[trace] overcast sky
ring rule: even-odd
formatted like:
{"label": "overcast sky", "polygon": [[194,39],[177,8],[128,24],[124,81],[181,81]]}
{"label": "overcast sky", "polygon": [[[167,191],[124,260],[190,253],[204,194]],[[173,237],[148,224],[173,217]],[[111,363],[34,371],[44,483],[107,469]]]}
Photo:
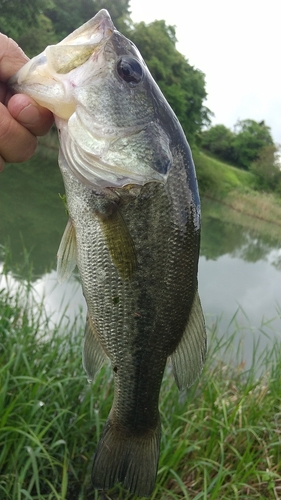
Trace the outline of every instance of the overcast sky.
{"label": "overcast sky", "polygon": [[221,123],[232,129],[237,120],[250,118],[259,121],[264,120],[270,128],[275,143],[281,144],[281,24],[280,19],[281,5],[280,0],[238,0],[234,1],[226,0],[130,0],[131,16],[134,22],[144,21],[148,23],[156,19],[165,19],[167,24],[175,25],[178,42],[177,49],[186,56],[190,64],[199,69],[206,75],[206,88],[208,95],[205,105],[216,114],[212,124]]}

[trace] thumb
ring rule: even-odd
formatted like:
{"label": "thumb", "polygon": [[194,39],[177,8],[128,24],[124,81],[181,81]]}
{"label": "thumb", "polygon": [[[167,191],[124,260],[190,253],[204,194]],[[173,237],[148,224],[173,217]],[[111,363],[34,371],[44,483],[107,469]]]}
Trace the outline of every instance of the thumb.
{"label": "thumb", "polygon": [[8,104],[8,109],[11,115],[15,119],[32,133],[37,136],[43,135],[48,132],[54,121],[53,115],[48,109],[44,108],[37,104],[34,100],[27,96],[22,94],[17,94],[12,96]]}

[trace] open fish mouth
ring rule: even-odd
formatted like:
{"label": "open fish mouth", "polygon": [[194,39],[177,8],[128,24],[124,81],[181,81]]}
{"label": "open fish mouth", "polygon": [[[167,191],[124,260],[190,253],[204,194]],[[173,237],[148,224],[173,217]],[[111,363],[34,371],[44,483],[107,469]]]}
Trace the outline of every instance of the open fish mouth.
{"label": "open fish mouth", "polygon": [[65,76],[71,74],[75,70],[80,67],[91,58],[98,59],[98,55],[106,43],[110,38],[115,29],[110,16],[104,8],[97,15],[57,44],[53,45],[47,46],[45,50],[37,56],[33,58],[14,75],[10,78],[8,85],[16,92],[25,93],[36,100],[39,104],[53,112],[55,116],[67,120],[72,115],[75,110],[76,104],[72,91],[74,86],[78,85],[77,76],[72,80]]}

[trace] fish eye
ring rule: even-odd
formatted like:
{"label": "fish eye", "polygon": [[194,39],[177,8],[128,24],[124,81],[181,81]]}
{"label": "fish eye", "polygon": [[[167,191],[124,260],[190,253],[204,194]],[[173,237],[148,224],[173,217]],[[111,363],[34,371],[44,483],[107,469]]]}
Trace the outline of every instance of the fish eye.
{"label": "fish eye", "polygon": [[125,57],[120,58],[118,62],[117,63],[117,71],[119,75],[125,82],[130,83],[135,85],[137,84],[142,80],[143,76],[143,72],[141,64],[134,58],[132,57],[127,57],[123,56]]}

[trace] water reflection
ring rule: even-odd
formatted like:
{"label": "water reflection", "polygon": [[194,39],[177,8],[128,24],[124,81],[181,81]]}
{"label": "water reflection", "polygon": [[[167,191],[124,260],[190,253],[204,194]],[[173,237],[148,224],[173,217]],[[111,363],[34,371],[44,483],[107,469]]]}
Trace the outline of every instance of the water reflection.
{"label": "water reflection", "polygon": [[215,260],[219,257],[226,254],[236,257],[248,262],[256,262],[267,258],[269,254],[273,249],[277,250],[276,260],[270,262],[278,268],[280,265],[280,255],[278,252],[281,246],[281,228],[267,222],[260,221],[251,217],[240,214],[220,203],[203,198],[202,203],[202,223],[201,254],[208,259]]}
{"label": "water reflection", "polygon": [[227,327],[237,309],[240,309],[239,317],[242,324],[250,321],[252,326],[259,328],[262,324],[277,317],[278,301],[280,298],[280,276],[277,275],[276,270],[270,263],[271,259],[275,259],[276,255],[276,251],[271,251],[266,260],[260,260],[255,263],[250,263],[229,255],[221,256],[217,261],[209,261],[204,257],[200,258],[199,271],[199,282],[200,292],[204,308],[208,315],[212,315],[215,318],[223,315],[225,328]]}
{"label": "water reflection", "polygon": [[245,216],[241,221],[241,216],[230,209],[209,200],[203,200],[203,220],[201,254],[199,265],[199,290],[208,325],[214,324],[219,317],[219,334],[225,337],[230,336],[239,327],[239,334],[235,336],[233,348],[233,358],[238,351],[239,344],[243,338],[243,354],[248,363],[258,342],[257,354],[263,352],[266,347],[270,347],[275,339],[281,340],[280,306],[281,302],[281,276],[280,272],[281,252],[281,236],[274,226],[271,232],[270,224],[262,223]]}
{"label": "water reflection", "polygon": [[78,277],[74,274],[70,281],[65,283],[59,284],[57,280],[57,272],[54,270],[49,273],[47,273],[41,278],[36,280],[33,284],[33,288],[38,298],[44,297],[44,306],[48,316],[54,324],[62,323],[64,325],[71,325],[75,321],[80,321],[82,327],[85,323],[86,311],[86,304],[82,293],[82,289]]}
{"label": "water reflection", "polygon": [[38,152],[28,163],[11,165],[7,165],[0,178],[0,244],[8,246],[9,252],[8,266],[14,274],[18,273],[27,278],[30,270],[30,263],[32,263],[34,277],[41,276],[55,267],[57,251],[67,218],[63,204],[58,193],[64,193],[64,187],[57,164],[57,151],[51,152],[42,147]]}

